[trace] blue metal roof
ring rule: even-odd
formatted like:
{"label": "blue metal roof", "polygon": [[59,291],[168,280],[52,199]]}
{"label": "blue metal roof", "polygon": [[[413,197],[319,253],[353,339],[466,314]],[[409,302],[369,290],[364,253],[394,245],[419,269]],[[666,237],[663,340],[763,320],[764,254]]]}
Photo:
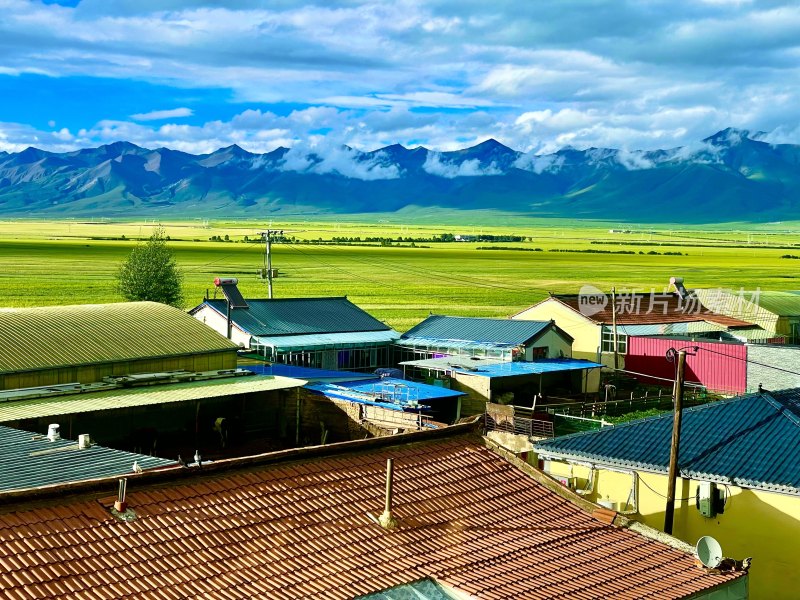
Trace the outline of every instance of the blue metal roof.
{"label": "blue metal roof", "polygon": [[[253,336],[270,336],[372,331],[385,331],[390,329],[387,325],[376,319],[344,297],[313,298],[247,299],[249,308],[232,308],[231,319],[239,328]],[[223,299],[211,299],[204,302],[222,315],[226,315],[227,301]],[[192,314],[201,308],[203,304],[191,310]]]}
{"label": "blue metal roof", "polygon": [[433,401],[466,395],[464,393],[437,386],[406,380],[388,377],[335,383],[324,383],[308,384],[306,388],[328,396],[360,403],[379,405],[393,410],[416,409],[419,404],[427,404]]}
{"label": "blue metal roof", "polygon": [[358,379],[374,379],[376,375],[364,373],[357,373],[346,371],[327,370],[314,368],[297,366],[278,363],[273,364],[255,365],[242,365],[242,369],[248,370],[260,375],[280,376],[287,377],[309,381],[336,380],[341,380],[350,381]]}
{"label": "blue metal roof", "polygon": [[[783,493],[800,494],[800,464],[795,451],[800,447],[800,388],[775,392],[764,392],[716,402],[683,410],[679,464],[681,476],[697,480],[707,480]],[[672,412],[596,431],[574,434],[537,443],[536,449],[542,455],[659,472],[667,472],[673,422]]]}
{"label": "blue metal roof", "polygon": [[144,470],[177,465],[177,461],[117,450],[96,445],[81,450],[75,441],[66,439],[51,441],[44,435],[0,426],[0,493],[15,490],[28,489],[106,477],[132,475],[134,462]]}
{"label": "blue metal roof", "polygon": [[421,338],[429,341],[434,340],[462,341],[497,344],[518,345],[525,344],[539,336],[550,328],[555,327],[552,321],[536,321],[467,317],[455,317],[436,315],[432,315],[403,335],[401,339],[408,339]]}
{"label": "blue metal roof", "polygon": [[419,367],[430,370],[462,373],[489,378],[497,378],[551,373],[601,368],[602,364],[580,359],[544,359],[533,361],[502,361],[490,359],[476,359],[454,356],[440,358],[406,361],[400,364]]}

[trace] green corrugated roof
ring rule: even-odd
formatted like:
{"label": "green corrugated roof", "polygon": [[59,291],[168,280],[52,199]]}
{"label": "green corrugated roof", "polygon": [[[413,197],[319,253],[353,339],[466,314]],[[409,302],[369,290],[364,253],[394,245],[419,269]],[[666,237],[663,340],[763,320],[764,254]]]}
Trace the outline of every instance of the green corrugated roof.
{"label": "green corrugated roof", "polygon": [[[376,319],[344,297],[329,297],[325,298],[292,298],[267,300],[261,299],[247,301],[249,308],[234,308],[231,312],[232,321],[241,329],[253,336],[268,336],[375,331],[385,331],[390,329],[387,325]],[[222,315],[226,315],[226,299],[212,299],[204,302]],[[201,305],[190,311],[193,313],[203,306]]]}
{"label": "green corrugated roof", "polygon": [[249,376],[232,379],[228,378],[152,386],[120,390],[43,398],[10,402],[0,402],[0,423],[20,420],[106,410],[185,401],[224,396],[300,387],[308,383],[303,380],[284,377],[262,376]]}
{"label": "green corrugated roof", "polygon": [[784,317],[800,316],[800,291],[747,291],[708,289],[697,289],[696,293],[704,303],[718,312],[744,318],[752,318],[761,315],[765,312]]}
{"label": "green corrugated roof", "polygon": [[126,303],[9,309],[0,309],[0,331],[4,332],[0,350],[0,373],[16,372],[75,365],[81,365],[230,350],[236,348],[230,341],[183,311],[173,307],[153,302]]}

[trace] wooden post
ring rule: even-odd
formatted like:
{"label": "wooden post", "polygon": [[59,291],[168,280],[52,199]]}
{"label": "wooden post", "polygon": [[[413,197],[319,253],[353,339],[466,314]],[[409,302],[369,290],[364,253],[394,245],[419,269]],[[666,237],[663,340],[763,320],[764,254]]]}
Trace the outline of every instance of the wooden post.
{"label": "wooden post", "polygon": [[612,322],[613,344],[613,365],[615,372],[618,368],[618,340],[616,320],[615,286],[611,288],[612,305]]}
{"label": "wooden post", "polygon": [[683,389],[686,354],[685,350],[679,350],[678,357],[677,372],[674,387],[674,416],[672,437],[671,441],[667,496],[665,514],[664,532],[671,535],[673,530],[676,480],[679,467],[678,462],[679,455],[680,433],[682,414]]}

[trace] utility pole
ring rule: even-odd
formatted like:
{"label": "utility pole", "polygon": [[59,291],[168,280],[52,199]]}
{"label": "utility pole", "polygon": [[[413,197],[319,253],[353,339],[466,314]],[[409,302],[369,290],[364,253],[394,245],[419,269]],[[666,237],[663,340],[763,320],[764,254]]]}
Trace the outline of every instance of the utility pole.
{"label": "utility pole", "polygon": [[613,345],[613,365],[615,372],[618,368],[618,339],[616,319],[615,287],[612,287],[611,291],[612,313],[612,323]]}
{"label": "utility pole", "polygon": [[[673,530],[676,480],[679,467],[678,463],[682,414],[683,390],[686,355],[686,350],[679,350],[677,354],[677,368],[673,391],[674,401],[674,413],[673,428],[670,451],[670,458],[668,476],[668,485],[665,515],[664,532],[671,535]],[[667,354],[674,357],[675,350],[671,349]]]}
{"label": "utility pole", "polygon": [[273,299],[273,275],[271,257],[272,234],[283,235],[283,230],[278,231],[276,230],[268,229],[264,231],[260,233],[264,239],[265,244],[263,272],[268,284],[268,298]]}

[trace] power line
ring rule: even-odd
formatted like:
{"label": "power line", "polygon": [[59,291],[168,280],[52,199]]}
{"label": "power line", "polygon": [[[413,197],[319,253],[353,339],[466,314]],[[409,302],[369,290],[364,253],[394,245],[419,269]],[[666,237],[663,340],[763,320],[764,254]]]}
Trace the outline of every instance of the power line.
{"label": "power line", "polygon": [[699,350],[704,350],[715,354],[742,361],[748,363],[772,369],[783,372],[789,374],[800,376],[800,372],[793,371],[767,364],[748,359],[713,350],[709,348],[698,347]]}
{"label": "power line", "polygon": [[443,280],[490,289],[498,289],[514,291],[520,292],[520,287],[514,287],[477,280],[456,277],[436,271],[414,267],[410,265],[402,263],[398,264],[394,262],[377,259],[369,260],[345,255],[343,258],[376,267],[386,268],[403,273],[418,276],[434,276],[438,280]]}

